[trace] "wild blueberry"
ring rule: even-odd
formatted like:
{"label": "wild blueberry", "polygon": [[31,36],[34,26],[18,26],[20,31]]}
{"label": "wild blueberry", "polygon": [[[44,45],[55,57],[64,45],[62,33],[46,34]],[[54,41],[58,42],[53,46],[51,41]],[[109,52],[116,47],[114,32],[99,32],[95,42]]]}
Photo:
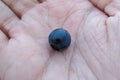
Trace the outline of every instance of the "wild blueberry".
{"label": "wild blueberry", "polygon": [[68,31],[64,29],[60,28],[54,30],[50,33],[49,38],[49,43],[52,48],[58,51],[61,51],[67,49],[70,45],[71,41],[71,37]]}

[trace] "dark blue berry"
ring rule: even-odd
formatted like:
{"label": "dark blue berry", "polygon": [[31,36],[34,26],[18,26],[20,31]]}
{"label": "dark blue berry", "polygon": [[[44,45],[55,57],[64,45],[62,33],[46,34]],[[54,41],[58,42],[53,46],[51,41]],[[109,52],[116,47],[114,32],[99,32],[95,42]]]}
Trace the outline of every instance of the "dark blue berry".
{"label": "dark blue berry", "polygon": [[56,50],[59,51],[61,51],[67,49],[70,45],[71,41],[71,37],[68,31],[65,30],[61,28],[57,28],[59,29],[56,29],[50,33],[49,38],[49,42],[51,47]]}

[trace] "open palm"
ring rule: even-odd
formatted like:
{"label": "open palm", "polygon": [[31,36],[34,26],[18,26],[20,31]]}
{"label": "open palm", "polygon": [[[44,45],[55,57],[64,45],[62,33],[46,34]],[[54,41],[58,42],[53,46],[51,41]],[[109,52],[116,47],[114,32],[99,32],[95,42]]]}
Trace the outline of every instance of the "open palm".
{"label": "open palm", "polygon": [[[35,0],[2,0],[0,3],[0,80],[120,80],[120,75],[119,77],[120,71],[120,33],[119,35],[120,27],[120,16],[119,12],[120,12],[119,0],[48,0],[43,2]],[[48,39],[50,32],[57,28],[61,28],[61,27],[67,30],[71,35],[72,39],[70,47],[66,50],[62,52],[58,52],[54,50],[49,46]]]}

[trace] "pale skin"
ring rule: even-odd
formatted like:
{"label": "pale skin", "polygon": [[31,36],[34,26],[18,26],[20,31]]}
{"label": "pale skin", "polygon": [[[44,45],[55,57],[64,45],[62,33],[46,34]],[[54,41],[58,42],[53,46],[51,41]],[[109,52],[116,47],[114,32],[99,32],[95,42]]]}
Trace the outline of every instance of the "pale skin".
{"label": "pale skin", "polygon": [[[0,80],[120,80],[120,0],[47,0],[43,1],[31,0],[1,0],[0,3]],[[64,51],[60,52],[53,50],[49,45],[48,41],[48,37],[51,31],[57,28],[61,28],[61,27],[67,30],[71,35],[72,39],[70,47]]]}

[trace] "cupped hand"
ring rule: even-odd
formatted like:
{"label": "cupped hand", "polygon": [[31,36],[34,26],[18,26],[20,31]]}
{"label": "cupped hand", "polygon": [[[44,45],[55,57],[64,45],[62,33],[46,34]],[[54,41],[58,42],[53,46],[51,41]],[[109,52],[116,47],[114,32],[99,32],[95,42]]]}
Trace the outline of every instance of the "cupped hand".
{"label": "cupped hand", "polygon": [[[119,0],[48,0],[44,1],[30,0],[2,0],[0,3],[0,80],[120,80],[120,36],[119,31],[120,33],[120,4]],[[63,28],[67,30],[71,35],[72,40],[69,48],[61,52],[53,50],[50,46],[48,42],[48,37],[50,33],[57,28]]]}

